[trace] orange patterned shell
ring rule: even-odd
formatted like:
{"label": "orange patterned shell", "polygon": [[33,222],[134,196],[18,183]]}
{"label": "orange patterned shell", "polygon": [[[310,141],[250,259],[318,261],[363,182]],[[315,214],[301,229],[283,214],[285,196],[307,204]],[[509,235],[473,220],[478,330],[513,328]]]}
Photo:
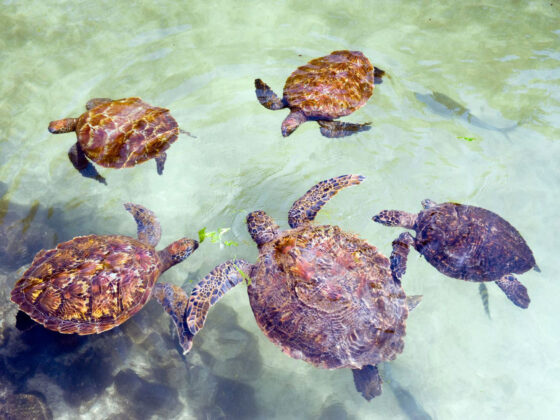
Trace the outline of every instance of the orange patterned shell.
{"label": "orange patterned shell", "polygon": [[322,368],[359,368],[395,358],[404,348],[405,323],[408,313],[405,294],[402,288],[393,281],[388,258],[379,253],[376,248],[358,237],[344,232],[338,226],[305,226],[281,233],[278,238],[261,246],[259,258],[251,275],[252,281],[248,289],[250,302],[259,327],[272,342],[280,346],[284,352],[295,358],[302,359]]}
{"label": "orange patterned shell", "polygon": [[104,167],[118,168],[129,167],[153,158],[168,149],[171,144],[177,140],[179,133],[178,125],[167,109],[152,106],[136,97],[116,100],[98,105],[80,116],[77,124],[76,131],[79,143],[85,153],[90,159]]}
{"label": "orange patterned shell", "polygon": [[30,267],[16,283],[11,294],[11,300],[34,320],[49,329],[63,333],[76,333],[83,335],[98,333],[108,330],[121,324],[141,309],[150,297],[152,289],[160,274],[158,253],[154,248],[130,237],[115,235],[90,235],[78,237],[60,244],[54,249],[39,252],[35,257]]}
{"label": "orange patterned shell", "polygon": [[332,119],[348,115],[363,106],[372,95],[374,88],[374,69],[371,63],[360,51],[334,51],[329,55],[314,59],[305,65],[298,68],[290,75],[285,84],[283,94],[290,108],[301,109],[307,117],[317,118]]}

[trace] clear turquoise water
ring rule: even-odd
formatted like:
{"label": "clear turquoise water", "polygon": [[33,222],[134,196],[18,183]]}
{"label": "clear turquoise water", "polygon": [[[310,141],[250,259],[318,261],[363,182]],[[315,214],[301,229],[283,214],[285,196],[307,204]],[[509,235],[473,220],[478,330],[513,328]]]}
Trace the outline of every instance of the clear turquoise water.
{"label": "clear turquoise water", "polygon": [[[157,305],[149,305],[127,326],[64,348],[58,335],[36,335],[26,344],[13,326],[15,310],[8,297],[18,270],[4,257],[0,290],[3,335],[0,350],[3,393],[41,392],[55,418],[316,418],[330,412],[336,418],[408,418],[423,413],[435,418],[556,418],[560,385],[557,261],[560,250],[558,214],[560,111],[560,4],[556,1],[475,2],[367,1],[184,2],[162,1],[132,5],[127,1],[3,1],[0,13],[0,169],[2,226],[27,217],[31,229],[59,241],[83,234],[135,233],[134,223],[121,204],[132,200],[153,209],[162,223],[164,245],[181,236],[195,237],[200,229],[232,228],[223,237],[240,245],[222,247],[207,241],[185,262],[164,274],[162,279],[189,288],[217,264],[236,255],[253,261],[258,253],[245,228],[246,212],[263,208],[285,228],[291,203],[318,181],[349,172],[366,175],[365,183],[341,193],[318,215],[318,222],[336,224],[360,235],[388,255],[399,230],[372,223],[370,216],[385,208],[419,211],[421,199],[462,202],[490,209],[514,224],[530,245],[543,273],[529,272],[519,277],[529,290],[532,305],[526,311],[513,306],[496,286],[489,284],[491,320],[484,313],[476,285],[446,278],[412,252],[404,284],[407,294],[424,294],[423,302],[409,317],[405,350],[391,365],[393,384],[385,383],[382,396],[368,403],[355,391],[349,370],[323,371],[289,358],[262,335],[253,318],[244,286],[237,287],[215,307],[191,354],[182,359],[169,332],[169,320]],[[139,96],[151,103],[169,108],[181,127],[197,136],[196,140],[183,135],[169,150],[164,176],[157,176],[154,162],[119,171],[100,168],[108,187],[78,176],[65,155],[75,140],[74,134],[52,136],[46,129],[50,120],[81,114],[88,98]],[[258,76],[279,93],[287,76],[300,64],[338,49],[358,49],[389,74],[367,105],[345,120],[374,123],[371,131],[343,139],[325,139],[313,123],[304,124],[288,139],[281,138],[280,125],[287,111],[268,112],[255,99],[253,81]],[[417,404],[399,405],[396,383],[413,395]],[[468,110],[467,114],[449,111],[455,101]]]}

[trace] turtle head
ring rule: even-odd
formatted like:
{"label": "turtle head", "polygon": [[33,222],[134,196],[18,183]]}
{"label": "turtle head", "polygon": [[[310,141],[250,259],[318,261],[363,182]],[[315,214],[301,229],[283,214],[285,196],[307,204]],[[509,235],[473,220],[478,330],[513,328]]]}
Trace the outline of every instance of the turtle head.
{"label": "turtle head", "polygon": [[417,215],[397,210],[383,210],[378,214],[372,217],[372,220],[378,223],[388,226],[398,226],[403,227],[409,229],[413,229],[416,221]]}
{"label": "turtle head", "polygon": [[77,124],[78,118],[67,118],[62,120],[51,121],[48,128],[49,132],[53,134],[57,134],[66,133],[70,132],[75,131]]}
{"label": "turtle head", "polygon": [[162,263],[161,273],[162,272],[186,259],[189,256],[197,249],[199,245],[198,241],[186,238],[183,238],[172,243],[163,250],[158,252]]}
{"label": "turtle head", "polygon": [[260,246],[273,240],[278,235],[279,227],[270,216],[269,216],[263,211],[260,210],[249,213],[246,220],[249,233],[254,241]]}

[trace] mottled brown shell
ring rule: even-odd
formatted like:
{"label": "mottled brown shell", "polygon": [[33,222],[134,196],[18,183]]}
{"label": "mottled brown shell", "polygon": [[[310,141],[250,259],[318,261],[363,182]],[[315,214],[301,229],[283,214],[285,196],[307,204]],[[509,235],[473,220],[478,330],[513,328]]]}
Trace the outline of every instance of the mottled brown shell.
{"label": "mottled brown shell", "polygon": [[165,151],[178,138],[179,132],[178,126],[168,109],[151,106],[139,98],[133,97],[103,103],[86,112],[79,117],[76,129],[79,144],[90,159],[102,166],[114,168],[130,167],[155,157]]}
{"label": "mottled brown shell", "polygon": [[115,235],[100,236],[90,235],[75,238],[60,244],[54,249],[42,251],[36,255],[30,267],[16,283],[11,294],[11,300],[33,319],[49,329],[63,333],[76,333],[83,335],[103,332],[121,324],[141,309],[149,298],[153,287],[159,275],[159,258],[154,248],[130,237]]}
{"label": "mottled brown shell", "polygon": [[332,119],[348,115],[363,106],[372,95],[374,88],[374,69],[371,63],[360,51],[334,51],[329,55],[314,59],[305,65],[298,68],[290,75],[285,84],[283,93],[284,99],[291,109],[300,109],[307,117],[322,119]]}
{"label": "mottled brown shell", "polygon": [[513,273],[521,274],[534,267],[536,263],[531,250],[516,229],[500,216],[488,210],[478,207],[453,203],[443,203],[426,209],[420,212],[415,225],[416,235],[415,245],[418,251],[434,266],[441,272],[451,277],[473,281],[492,281],[500,279],[503,275]]}
{"label": "mottled brown shell", "polygon": [[252,281],[248,289],[250,303],[259,326],[272,342],[282,347],[283,351],[295,358],[301,358],[317,366],[325,368],[360,368],[365,365],[374,365],[385,360],[393,360],[404,348],[405,321],[408,315],[405,292],[392,279],[389,260],[364,240],[344,232],[336,226],[307,226],[280,233],[278,238],[260,247],[260,255],[251,275]]}

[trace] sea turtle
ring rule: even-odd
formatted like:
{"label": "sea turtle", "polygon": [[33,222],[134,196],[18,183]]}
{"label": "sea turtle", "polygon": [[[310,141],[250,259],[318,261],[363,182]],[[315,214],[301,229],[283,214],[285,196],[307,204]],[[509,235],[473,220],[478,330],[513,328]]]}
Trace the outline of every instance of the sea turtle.
{"label": "sea turtle", "polygon": [[423,210],[416,215],[397,210],[384,210],[372,217],[374,221],[389,226],[399,226],[416,231],[416,238],[407,232],[402,233],[393,243],[393,272],[399,281],[406,271],[406,262],[410,245],[425,257],[427,261],[443,274],[454,278],[477,282],[494,281],[514,304],[522,308],[527,308],[530,302],[527,290],[515,277],[513,273],[521,274],[532,268],[540,272],[532,253],[525,241],[514,227],[500,216],[488,210],[478,207],[449,202],[438,204],[429,199],[422,201]]}
{"label": "sea turtle", "polygon": [[94,98],[87,102],[86,107],[87,111],[77,118],[68,118],[51,122],[48,128],[51,133],[57,134],[75,131],[78,140],[70,149],[68,155],[73,165],[83,176],[95,179],[100,182],[106,184],[105,180],[97,171],[87,158],[104,167],[115,168],[131,167],[155,157],[158,174],[162,174],[166,157],[165,151],[176,141],[180,130],[175,120],[167,109],[152,106],[137,97],[116,100],[105,98]]}
{"label": "sea turtle", "polygon": [[287,137],[301,124],[309,120],[317,121],[320,126],[320,130],[323,135],[330,138],[347,136],[357,132],[370,130],[370,123],[360,124],[347,123],[333,120],[350,114],[363,106],[373,93],[375,83],[380,83],[385,71],[373,67],[368,59],[362,52],[343,50],[333,52],[326,56],[313,59],[305,65],[299,67],[286,79],[282,100],[260,79],[255,79],[256,94],[259,101],[266,109],[277,110],[288,107],[291,111],[282,124],[282,136]]}
{"label": "sea turtle", "polygon": [[196,285],[189,298],[168,307],[185,307],[184,329],[186,341],[190,343],[195,335],[203,326],[209,309],[230,289],[244,279],[248,280],[248,293],[251,306],[258,325],[267,337],[291,357],[304,360],[321,368],[353,368],[355,386],[367,400],[381,393],[381,382],[376,366],[379,362],[393,359],[403,351],[406,320],[409,310],[419,302],[419,297],[407,298],[399,282],[395,282],[391,276],[389,260],[364,240],[335,226],[316,226],[311,223],[324,204],[342,188],[360,183],[364,178],[358,175],[346,175],[320,182],[294,203],[289,213],[290,230],[282,231],[264,211],[254,211],[247,216],[248,231],[260,250],[256,265],[239,259],[228,261],[218,266]]}
{"label": "sea turtle", "polygon": [[[51,330],[67,334],[74,333],[85,335],[104,332],[120,325],[140,310],[153,294],[164,307],[168,304],[160,299],[163,286],[168,293],[178,287],[156,282],[161,273],[188,257],[199,246],[197,241],[185,238],[176,241],[160,251],[154,250],[161,236],[160,225],[153,212],[140,205],[128,203],[124,206],[132,215],[137,223],[138,239],[120,235],[96,235],[80,236],[59,244],[55,249],[39,251],[31,265],[16,283],[11,293],[11,300],[34,320]],[[172,308],[165,308],[168,312],[173,313]]]}

